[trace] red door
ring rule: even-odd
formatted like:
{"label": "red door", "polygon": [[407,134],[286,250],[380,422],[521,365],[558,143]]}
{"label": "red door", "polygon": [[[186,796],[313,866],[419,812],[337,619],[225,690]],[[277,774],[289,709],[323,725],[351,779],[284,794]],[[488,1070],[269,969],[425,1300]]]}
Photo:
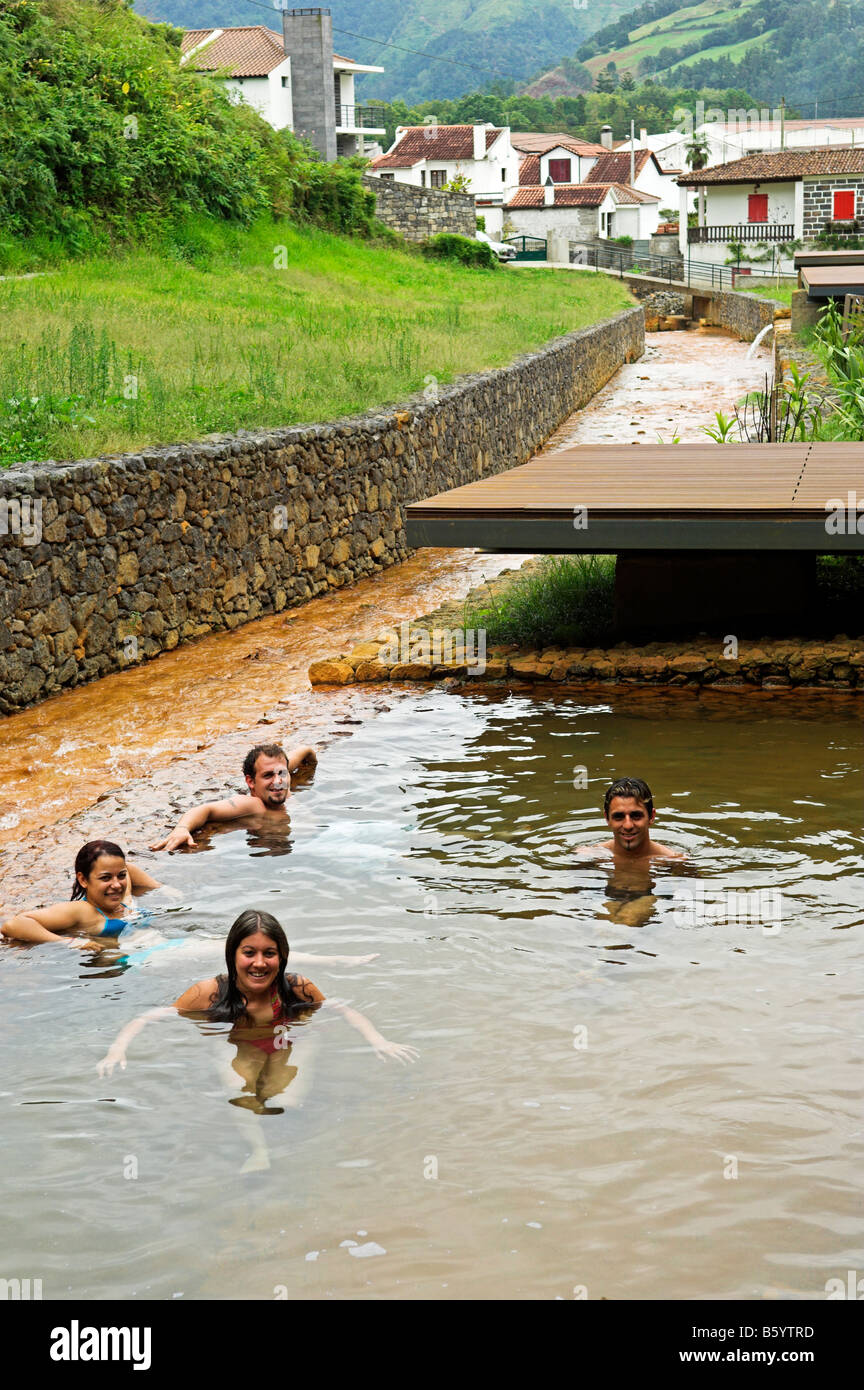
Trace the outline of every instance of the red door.
{"label": "red door", "polygon": [[767,222],[768,218],[768,195],[764,194],[751,194],[748,198],[748,222]]}

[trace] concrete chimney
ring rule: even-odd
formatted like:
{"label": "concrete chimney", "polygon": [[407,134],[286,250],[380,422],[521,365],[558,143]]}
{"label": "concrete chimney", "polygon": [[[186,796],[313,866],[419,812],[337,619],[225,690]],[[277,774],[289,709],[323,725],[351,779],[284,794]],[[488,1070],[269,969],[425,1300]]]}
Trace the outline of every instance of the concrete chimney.
{"label": "concrete chimney", "polygon": [[604,125],[601,130],[600,135],[600,144],[607,150],[612,150],[613,146],[613,134],[612,127],[608,125]]}
{"label": "concrete chimney", "polygon": [[544,187],[544,206],[554,206],[555,200],[555,187],[551,177],[547,177]]}
{"label": "concrete chimney", "polygon": [[640,142],[644,145],[647,140],[647,134],[648,136],[647,128],[640,128],[640,135],[639,133]]}
{"label": "concrete chimney", "polygon": [[486,152],[486,126],[474,124],[473,127],[473,158],[475,161],[484,160]]}
{"label": "concrete chimney", "polygon": [[292,89],[295,133],[307,139],[327,161],[335,161],[337,154],[332,22],[330,10],[317,8],[283,9],[282,16],[284,49],[291,59]]}

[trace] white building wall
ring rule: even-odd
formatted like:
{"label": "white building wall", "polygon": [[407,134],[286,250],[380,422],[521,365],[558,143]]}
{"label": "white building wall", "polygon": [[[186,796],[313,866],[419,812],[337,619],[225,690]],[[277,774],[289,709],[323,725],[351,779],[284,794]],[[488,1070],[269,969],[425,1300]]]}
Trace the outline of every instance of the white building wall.
{"label": "white building wall", "polygon": [[752,193],[766,194],[768,199],[768,223],[795,224],[795,181],[780,183],[765,183],[755,187],[753,183],[727,186],[711,186],[707,187],[706,225],[712,225],[748,223],[748,197]]}
{"label": "white building wall", "polygon": [[563,208],[546,207],[542,208],[517,208],[505,210],[505,218],[512,226],[512,234],[521,233],[546,239],[551,234],[564,236],[573,241],[582,242],[596,238],[599,223],[597,208],[567,207]]}
{"label": "white building wall", "polygon": [[[235,101],[241,101],[253,107],[274,129],[293,128],[293,108],[291,88],[290,57],[265,77],[226,78],[223,85]],[[288,85],[283,88],[282,81],[284,75],[288,80]]]}

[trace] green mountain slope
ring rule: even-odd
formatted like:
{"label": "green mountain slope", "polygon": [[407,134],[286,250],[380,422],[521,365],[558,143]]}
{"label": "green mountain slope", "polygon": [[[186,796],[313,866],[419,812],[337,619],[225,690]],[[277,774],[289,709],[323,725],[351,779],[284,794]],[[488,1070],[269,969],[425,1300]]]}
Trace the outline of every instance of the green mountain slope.
{"label": "green mountain slope", "polygon": [[[746,87],[777,103],[782,95],[808,115],[818,100],[820,115],[854,115],[864,111],[864,0],[783,0],[707,0],[684,6],[676,0],[651,0],[600,28],[576,50],[575,62],[608,86],[623,76],[704,87]],[[531,90],[566,89],[567,61],[535,83]]]}
{"label": "green mountain slope", "polygon": [[[364,98],[402,98],[408,101],[452,97],[498,82],[509,88],[514,81],[525,81],[572,53],[600,23],[607,23],[630,8],[627,0],[594,0],[579,9],[573,0],[328,0],[333,20],[335,49],[360,61],[379,64],[387,69],[383,75],[364,77],[360,90]],[[264,24],[278,29],[280,21],[275,9],[271,20],[263,9],[244,0],[136,0],[136,8],[143,14],[184,27]],[[431,59],[401,49],[420,50],[435,57]],[[385,41],[400,47],[381,47]]]}

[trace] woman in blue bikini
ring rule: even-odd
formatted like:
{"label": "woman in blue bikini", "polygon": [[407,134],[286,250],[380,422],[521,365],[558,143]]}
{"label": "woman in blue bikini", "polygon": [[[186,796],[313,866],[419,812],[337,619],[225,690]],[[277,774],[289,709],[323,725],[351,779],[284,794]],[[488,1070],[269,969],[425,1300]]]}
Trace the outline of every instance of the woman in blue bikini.
{"label": "woman in blue bikini", "polygon": [[86,950],[99,949],[94,938],[117,938],[131,929],[143,926],[152,914],[139,910],[134,903],[133,893],[159,888],[161,884],[139,866],[127,862],[123,851],[114,842],[97,840],[84,845],[76,857],[71,901],[42,908],[29,909],[7,920],[0,929],[5,937],[26,942],[58,942],[74,948]]}
{"label": "woman in blue bikini", "polygon": [[[139,866],[127,861],[122,848],[107,840],[95,840],[84,845],[76,857],[71,901],[42,908],[28,909],[3,923],[0,932],[4,937],[27,943],[57,942],[78,949],[95,951],[121,938],[123,946],[147,947],[124,956],[126,963],[138,963],[155,952],[169,948],[182,949],[198,954],[211,952],[221,954],[224,949],[224,941],[198,936],[166,939],[147,927],[153,915],[152,910],[136,907],[133,894],[165,887]],[[362,955],[319,955],[295,952],[293,960],[307,964],[366,964],[377,958],[377,953]]]}

